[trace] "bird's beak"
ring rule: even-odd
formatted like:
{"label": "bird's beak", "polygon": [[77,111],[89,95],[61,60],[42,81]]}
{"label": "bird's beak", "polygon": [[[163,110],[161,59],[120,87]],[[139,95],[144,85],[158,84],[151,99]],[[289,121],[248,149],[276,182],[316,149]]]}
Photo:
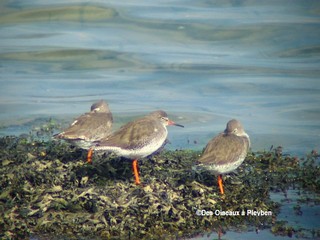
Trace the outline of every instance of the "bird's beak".
{"label": "bird's beak", "polygon": [[170,120],[168,121],[168,125],[172,125],[180,127],[185,127],[183,125],[179,124],[176,123]]}

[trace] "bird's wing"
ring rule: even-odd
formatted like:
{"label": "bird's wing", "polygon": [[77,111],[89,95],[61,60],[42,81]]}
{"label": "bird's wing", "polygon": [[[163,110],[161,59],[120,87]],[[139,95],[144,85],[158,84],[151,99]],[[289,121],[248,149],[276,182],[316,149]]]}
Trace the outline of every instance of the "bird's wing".
{"label": "bird's wing", "polygon": [[248,141],[246,138],[233,135],[226,135],[222,133],[216,137],[211,140],[207,145],[202,155],[198,160],[198,164],[208,165],[213,164],[217,165],[232,161],[236,161],[240,157],[244,156],[248,149]]}
{"label": "bird's wing", "polygon": [[98,142],[97,146],[117,146],[125,149],[129,149],[144,145],[147,142],[154,138],[158,129],[160,132],[160,128],[163,127],[160,123],[155,122],[155,120],[148,118],[143,118],[130,122],[123,126],[117,131],[108,137],[103,139]]}
{"label": "bird's wing", "polygon": [[101,128],[111,128],[112,122],[112,114],[110,117],[110,114],[106,113],[86,113],[77,118],[69,127],[59,134],[57,136],[58,138],[71,139],[75,139],[90,140],[96,136],[98,134],[103,133]]}

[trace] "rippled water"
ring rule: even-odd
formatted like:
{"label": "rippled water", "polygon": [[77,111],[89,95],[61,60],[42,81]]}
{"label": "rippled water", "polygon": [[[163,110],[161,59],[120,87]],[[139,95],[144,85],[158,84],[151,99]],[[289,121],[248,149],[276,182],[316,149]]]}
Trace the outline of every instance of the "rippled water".
{"label": "rippled water", "polygon": [[[285,151],[296,154],[303,154],[319,147],[320,139],[320,57],[320,29],[319,24],[320,3],[316,1],[214,1],[96,1],[92,4],[82,1],[33,1],[2,1],[0,21],[0,57],[1,85],[0,122],[3,127],[28,121],[38,117],[63,117],[69,120],[88,110],[92,102],[102,98],[108,101],[117,121],[133,115],[140,115],[159,108],[166,110],[172,117],[187,126],[184,130],[171,129],[170,139],[173,147],[202,148],[211,137],[224,129],[226,122],[232,118],[239,118],[252,138],[253,150],[269,149],[271,145],[284,145]],[[1,135],[9,134],[12,129],[1,128]],[[189,144],[195,140],[198,144]]]}
{"label": "rippled water", "polygon": [[36,119],[51,117],[68,121],[86,111],[95,100],[102,99],[108,101],[118,126],[132,118],[157,109],[165,109],[173,119],[185,125],[185,129],[170,128],[171,148],[192,148],[201,149],[213,135],[223,130],[227,121],[232,118],[240,119],[251,137],[253,150],[269,149],[271,145],[283,145],[286,152],[303,155],[314,148],[319,150],[320,138],[320,1],[284,0],[253,1],[249,0],[187,1],[176,0],[168,1],[62,1],[56,0],[10,1],[0,1],[0,135],[25,133]]}

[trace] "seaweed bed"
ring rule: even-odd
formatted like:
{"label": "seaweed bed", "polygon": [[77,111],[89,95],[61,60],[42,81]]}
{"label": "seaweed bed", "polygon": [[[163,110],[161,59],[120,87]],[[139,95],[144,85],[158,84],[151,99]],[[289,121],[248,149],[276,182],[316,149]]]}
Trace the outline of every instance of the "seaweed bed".
{"label": "seaweed bed", "polygon": [[[314,193],[314,202],[319,205],[320,180],[319,155],[314,151],[302,159],[282,154],[281,147],[268,151],[249,153],[246,159],[236,173],[224,177],[225,195],[220,195],[215,176],[206,172],[199,173],[192,171],[192,167],[200,152],[188,150],[164,151],[138,162],[143,185],[139,186],[134,185],[130,161],[111,155],[94,154],[93,165],[85,164],[86,152],[62,142],[40,139],[31,135],[25,135],[18,137],[8,136],[0,138],[0,210],[2,218],[0,220],[0,239],[25,239],[39,236],[43,239],[174,239],[193,236],[208,231],[222,232],[232,228],[244,230],[250,226],[270,229],[276,235],[304,235],[300,230],[276,220],[281,204],[271,201],[270,192],[286,192],[289,188]],[[244,210],[271,211],[273,216],[215,216],[217,215],[197,216],[197,210],[216,211],[240,211]],[[313,237],[320,237],[320,229],[312,231]]]}

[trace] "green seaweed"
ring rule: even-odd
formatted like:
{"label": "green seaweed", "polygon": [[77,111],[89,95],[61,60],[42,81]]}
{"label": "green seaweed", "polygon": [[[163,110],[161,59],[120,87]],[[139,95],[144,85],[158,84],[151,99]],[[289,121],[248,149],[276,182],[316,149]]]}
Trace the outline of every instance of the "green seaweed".
{"label": "green seaweed", "polygon": [[[263,226],[270,229],[274,234],[291,236],[302,234],[302,230],[294,228],[276,220],[280,205],[270,199],[270,192],[284,192],[292,188],[315,193],[315,200],[301,198],[301,201],[312,201],[319,204],[320,180],[319,156],[315,151],[307,155],[305,159],[284,155],[281,147],[268,151],[250,153],[236,172],[224,177],[225,195],[220,195],[215,176],[208,172],[193,172],[192,167],[202,152],[189,150],[163,151],[138,162],[141,176],[142,186],[134,185],[130,160],[120,158],[112,154],[95,154],[93,159],[94,165],[89,165],[85,162],[86,152],[61,142],[41,139],[25,135],[20,137],[0,137],[0,213],[4,217],[0,219],[0,239],[23,239],[38,235],[43,239],[122,239],[175,239],[181,237],[189,237],[202,232],[224,230],[235,228],[244,230],[249,226]],[[212,215],[198,216],[196,210],[245,212],[249,210],[272,212],[272,216],[255,216],[251,215],[235,216]],[[40,127],[41,137],[47,131],[51,134],[54,124],[49,122],[49,127],[44,126]],[[292,209],[299,215],[299,204]],[[313,236],[319,235],[319,230],[314,229]]]}

